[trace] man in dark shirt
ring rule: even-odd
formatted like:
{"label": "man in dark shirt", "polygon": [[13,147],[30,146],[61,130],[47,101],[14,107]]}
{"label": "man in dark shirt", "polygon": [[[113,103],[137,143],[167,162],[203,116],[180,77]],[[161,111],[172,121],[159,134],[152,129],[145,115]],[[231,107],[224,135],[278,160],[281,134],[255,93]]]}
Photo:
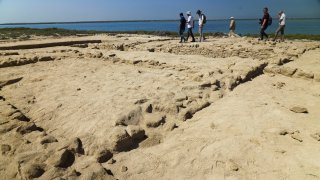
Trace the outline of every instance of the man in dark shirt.
{"label": "man in dark shirt", "polygon": [[184,37],[184,35],[186,24],[186,20],[183,14],[184,13],[180,13],[180,21],[179,34],[181,38],[180,43],[182,43],[186,41]]}
{"label": "man in dark shirt", "polygon": [[260,36],[260,40],[263,40],[264,36],[268,39],[268,35],[265,32],[266,28],[267,29],[269,25],[269,19],[270,17],[268,12],[268,8],[266,7],[263,9],[264,15],[261,21],[261,25]]}

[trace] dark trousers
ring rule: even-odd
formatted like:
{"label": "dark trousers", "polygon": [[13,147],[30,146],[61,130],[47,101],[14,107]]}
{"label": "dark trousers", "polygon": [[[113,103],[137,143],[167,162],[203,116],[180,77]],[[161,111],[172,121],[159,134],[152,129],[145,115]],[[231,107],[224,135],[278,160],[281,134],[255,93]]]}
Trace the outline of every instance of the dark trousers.
{"label": "dark trousers", "polygon": [[195,40],[192,30],[192,28],[188,28],[187,39],[187,41],[190,36],[192,37],[192,41],[194,42]]}
{"label": "dark trousers", "polygon": [[260,39],[263,40],[264,36],[267,38],[268,38],[268,36],[265,32],[265,31],[268,27],[267,26],[262,28],[261,27],[260,35]]}
{"label": "dark trousers", "polygon": [[179,34],[181,38],[180,42],[184,42],[185,40],[184,35],[185,29],[180,29],[179,32]]}

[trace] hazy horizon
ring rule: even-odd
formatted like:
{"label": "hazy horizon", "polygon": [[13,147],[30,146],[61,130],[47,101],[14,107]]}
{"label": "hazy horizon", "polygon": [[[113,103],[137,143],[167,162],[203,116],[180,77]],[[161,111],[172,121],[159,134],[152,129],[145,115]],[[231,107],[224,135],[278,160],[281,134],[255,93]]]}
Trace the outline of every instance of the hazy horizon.
{"label": "hazy horizon", "polygon": [[[105,23],[103,22],[107,23],[128,22],[155,22],[159,21],[160,22],[164,22],[169,21],[167,22],[174,21],[180,21],[177,19],[161,19],[155,20],[149,19],[151,20],[101,20],[83,21],[68,21],[52,22],[54,21],[48,22],[25,22],[7,23],[0,23],[0,25],[9,25],[30,24],[58,24],[81,23],[100,23],[98,22]],[[287,19],[297,20],[320,19],[320,18],[289,18]],[[225,21],[230,19],[228,18],[224,19],[207,19],[207,21]],[[242,19],[236,19],[239,20],[257,20],[260,18],[244,18]]]}
{"label": "hazy horizon", "polygon": [[244,0],[240,1],[232,0],[225,0],[222,2],[218,0],[203,0],[199,1],[191,0],[177,0],[173,1],[165,0],[161,1],[143,0],[138,0],[134,1],[130,0],[110,0],[106,1],[102,0],[67,0],[57,0],[53,1],[47,0],[0,0],[0,24],[13,23],[69,22],[96,21],[124,21],[173,20],[177,19],[180,12],[192,11],[194,16],[197,9],[202,9],[210,20],[216,20],[227,19],[231,16],[234,16],[238,19],[257,19],[262,17],[262,8],[266,6],[270,8],[270,13],[274,18],[279,10],[284,10],[289,18],[320,18],[320,0],[308,0],[308,2],[297,0]]}

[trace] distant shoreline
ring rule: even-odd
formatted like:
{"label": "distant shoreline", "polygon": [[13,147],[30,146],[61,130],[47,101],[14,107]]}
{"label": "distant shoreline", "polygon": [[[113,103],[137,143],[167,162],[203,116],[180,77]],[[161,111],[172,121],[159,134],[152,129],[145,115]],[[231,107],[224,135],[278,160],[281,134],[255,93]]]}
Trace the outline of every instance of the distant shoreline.
{"label": "distant shoreline", "polygon": [[[118,21],[83,21],[65,22],[42,22],[18,23],[0,23],[0,27],[2,25],[28,25],[45,24],[77,24],[94,23],[119,23],[136,22],[175,22],[179,20],[120,20]],[[294,20],[311,20],[320,19],[320,18],[289,18],[287,19]],[[207,20],[210,21],[224,21],[229,19],[210,19],[212,20]],[[256,20],[259,18],[254,18],[252,19],[236,19],[240,21],[243,20]]]}
{"label": "distant shoreline", "polygon": [[[31,36],[49,36],[58,37],[69,36],[85,35],[107,34],[111,35],[124,34],[149,35],[159,36],[174,37],[178,37],[177,32],[165,31],[105,31],[83,30],[73,30],[54,28],[39,29],[35,28],[0,28],[0,40],[17,39],[23,40],[27,40],[31,38]],[[287,34],[285,39],[300,39],[313,40],[320,41],[320,34]],[[221,37],[227,35],[222,32],[209,32],[204,34],[208,36]],[[251,34],[243,34],[243,36],[253,37],[258,38],[258,34]],[[271,38],[274,35],[270,35]]]}

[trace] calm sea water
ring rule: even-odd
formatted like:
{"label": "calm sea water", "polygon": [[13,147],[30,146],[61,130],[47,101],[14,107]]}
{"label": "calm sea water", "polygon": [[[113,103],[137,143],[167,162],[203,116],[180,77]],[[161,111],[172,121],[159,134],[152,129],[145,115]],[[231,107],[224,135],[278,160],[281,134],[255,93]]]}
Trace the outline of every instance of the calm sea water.
{"label": "calm sea water", "polygon": [[[41,28],[61,28],[73,30],[87,30],[110,31],[136,31],[140,30],[147,31],[177,31],[179,22],[177,21],[152,21],[150,22],[110,22],[88,23],[69,23],[53,24],[34,24],[12,25],[0,25],[0,28],[11,27],[9,28],[16,27]],[[307,19],[299,20],[287,19],[286,32],[288,34],[320,34],[320,19]],[[244,34],[255,34],[259,32],[259,27],[258,20],[237,20],[237,33]],[[214,20],[212,21],[208,21],[204,31],[208,32],[228,32],[228,28],[229,20]],[[272,33],[276,30],[277,26],[276,18],[274,20],[273,25],[268,28],[267,32]],[[197,31],[197,27],[195,27],[195,31]]]}

